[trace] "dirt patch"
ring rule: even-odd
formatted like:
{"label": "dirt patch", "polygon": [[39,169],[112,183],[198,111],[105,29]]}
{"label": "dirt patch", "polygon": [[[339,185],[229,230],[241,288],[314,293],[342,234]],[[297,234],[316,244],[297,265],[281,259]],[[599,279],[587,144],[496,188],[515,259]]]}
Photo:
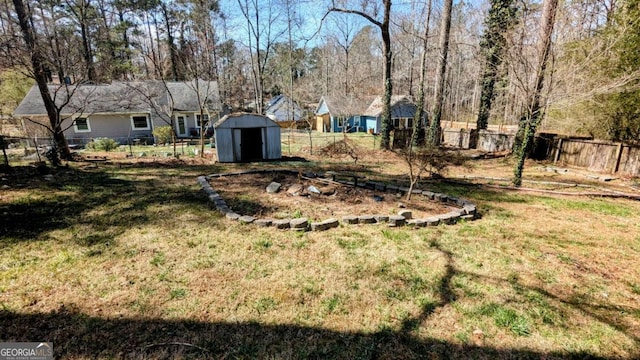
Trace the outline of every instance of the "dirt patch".
{"label": "dirt patch", "polygon": [[[333,217],[338,218],[348,215],[389,215],[396,214],[401,210],[411,210],[414,218],[424,218],[448,212],[453,208],[444,204],[426,199],[420,195],[414,195],[411,200],[407,201],[405,196],[399,197],[395,194],[328,182],[317,179],[310,180],[293,175],[267,173],[269,174],[249,174],[216,178],[211,180],[211,185],[225,200],[231,209],[243,215],[249,215],[262,218],[273,218],[280,219],[296,217],[307,217],[311,219],[321,220]],[[278,193],[270,194],[266,192],[266,187],[272,182],[277,182],[283,185]],[[312,191],[311,186],[315,187],[320,193]]]}

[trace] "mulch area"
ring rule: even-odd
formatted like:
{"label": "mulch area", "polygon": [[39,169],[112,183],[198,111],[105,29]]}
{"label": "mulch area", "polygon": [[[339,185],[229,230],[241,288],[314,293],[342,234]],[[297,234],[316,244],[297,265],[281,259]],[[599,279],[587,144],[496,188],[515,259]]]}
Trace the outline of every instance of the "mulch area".
{"label": "mulch area", "polygon": [[[338,218],[349,215],[389,215],[396,214],[401,210],[411,210],[414,218],[424,218],[449,212],[452,208],[444,204],[426,199],[420,195],[413,195],[411,200],[407,201],[405,196],[398,197],[396,194],[372,190],[323,181],[319,179],[307,179],[293,175],[278,173],[266,173],[264,174],[249,174],[216,178],[211,180],[211,185],[225,200],[231,209],[243,215],[248,215],[263,218],[288,218],[301,216],[319,220],[330,218]],[[272,182],[277,182],[283,185],[278,193],[270,194],[266,192],[266,187]],[[311,192],[309,186],[315,187],[320,193]]]}

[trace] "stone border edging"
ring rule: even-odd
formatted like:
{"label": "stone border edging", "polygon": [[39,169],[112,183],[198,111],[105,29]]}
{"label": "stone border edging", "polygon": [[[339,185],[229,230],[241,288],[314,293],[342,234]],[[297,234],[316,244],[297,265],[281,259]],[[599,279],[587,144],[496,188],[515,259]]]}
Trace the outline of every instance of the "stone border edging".
{"label": "stone border edging", "polygon": [[[443,224],[452,225],[461,220],[471,221],[476,219],[478,214],[476,205],[467,200],[425,190],[413,189],[412,193],[423,196],[428,200],[439,201],[458,208],[450,212],[423,219],[412,219],[412,213],[408,210],[401,210],[398,215],[373,215],[345,216],[341,219],[343,224],[378,224],[387,223],[389,227],[410,226],[417,228]],[[298,171],[282,169],[273,169],[271,170],[250,170],[238,172],[213,174],[196,178],[198,183],[207,196],[211,205],[219,212],[228,219],[234,220],[244,224],[254,224],[261,227],[274,227],[278,229],[290,229],[296,231],[322,231],[338,227],[341,222],[337,219],[332,218],[319,222],[309,223],[308,218],[281,219],[277,220],[269,219],[260,219],[250,216],[239,214],[229,208],[224,199],[214,190],[209,181],[214,178],[263,173],[285,173],[291,175],[300,175]],[[377,182],[368,181],[363,183],[358,183],[356,186],[372,190],[407,193],[409,188]],[[323,177],[324,174],[307,173],[303,176],[311,178]],[[352,182],[336,180],[341,184],[354,186]]]}

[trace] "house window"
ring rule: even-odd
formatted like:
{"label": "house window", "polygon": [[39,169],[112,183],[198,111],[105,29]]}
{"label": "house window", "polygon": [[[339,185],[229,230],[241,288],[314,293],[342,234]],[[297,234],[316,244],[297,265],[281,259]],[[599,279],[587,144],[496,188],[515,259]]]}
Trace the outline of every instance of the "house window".
{"label": "house window", "polygon": [[346,118],[344,117],[338,117],[337,120],[337,127],[340,128],[344,127],[345,126],[345,122]]}
{"label": "house window", "polygon": [[356,127],[360,126],[360,117],[358,116],[356,117],[354,117],[354,126]]}
{"label": "house window", "polygon": [[407,121],[407,128],[413,128],[413,118],[408,118]]}
{"label": "house window", "polygon": [[132,129],[135,130],[149,130],[150,128],[149,120],[147,115],[136,115],[131,117],[132,125]]}
{"label": "house window", "polygon": [[395,128],[400,128],[400,119],[398,118],[394,118],[395,119],[392,119],[394,129]]}
{"label": "house window", "polygon": [[88,118],[81,117],[74,119],[74,131],[77,133],[91,132],[91,130]]}
{"label": "house window", "polygon": [[[195,114],[196,123],[196,127],[199,128],[201,127],[201,115],[199,114]],[[209,120],[209,116],[208,114],[204,114],[202,115],[204,120],[205,126],[208,122]]]}

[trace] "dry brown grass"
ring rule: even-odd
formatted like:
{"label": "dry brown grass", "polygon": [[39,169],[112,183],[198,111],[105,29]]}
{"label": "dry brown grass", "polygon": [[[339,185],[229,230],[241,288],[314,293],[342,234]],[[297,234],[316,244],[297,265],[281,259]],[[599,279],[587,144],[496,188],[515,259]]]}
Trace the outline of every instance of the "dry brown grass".
{"label": "dry brown grass", "polygon": [[[635,358],[640,357],[640,235],[640,202],[627,200],[528,194],[471,185],[425,182],[421,186],[471,199],[478,205],[483,218],[473,222],[419,230],[387,228],[383,226],[346,226],[320,233],[285,232],[230,222],[211,210],[196,186],[195,176],[264,165],[200,165],[183,162],[136,164],[125,159],[91,169],[75,166],[54,173],[54,181],[46,181],[38,174],[2,175],[11,183],[25,183],[2,191],[0,201],[0,340],[52,341],[58,358],[180,357],[241,358]],[[403,181],[405,171],[389,152],[360,160],[357,170],[383,180]],[[474,161],[474,169],[451,169],[450,179],[463,174],[502,177],[511,175],[510,163],[500,159]],[[267,167],[330,168],[353,166],[345,163],[263,164]],[[525,180],[548,175],[532,163],[528,165]],[[625,189],[624,179],[596,185]],[[554,174],[553,181],[564,181],[564,175]]]}

